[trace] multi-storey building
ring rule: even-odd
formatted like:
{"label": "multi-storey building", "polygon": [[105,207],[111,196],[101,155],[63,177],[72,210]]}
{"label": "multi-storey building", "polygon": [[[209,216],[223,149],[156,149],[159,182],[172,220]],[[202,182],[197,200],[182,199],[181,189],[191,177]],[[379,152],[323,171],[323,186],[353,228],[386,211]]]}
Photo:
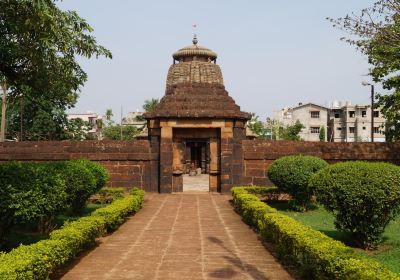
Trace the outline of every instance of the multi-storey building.
{"label": "multi-storey building", "polygon": [[[329,122],[328,141],[337,142],[367,142],[371,141],[371,130],[373,129],[374,141],[377,142],[385,142],[384,129],[385,120],[380,112],[379,108],[375,108],[372,113],[371,105],[352,105],[347,102],[343,106],[337,103],[333,105],[329,112]],[[371,125],[371,114],[373,114],[374,124],[373,128]]]}
{"label": "multi-storey building", "polygon": [[[373,129],[375,142],[385,142],[384,129],[385,120],[382,115],[379,108],[375,108],[372,113],[370,105],[352,105],[348,102],[334,102],[330,108],[311,103],[304,104],[300,103],[298,106],[285,108],[279,111],[274,114],[274,119],[279,125],[283,127],[294,124],[298,119],[305,127],[299,134],[302,139],[306,141],[319,141],[319,135],[323,126],[325,129],[325,140],[333,142],[367,142],[371,141],[371,130]],[[371,122],[371,112],[374,117],[374,124],[372,129]]]}
{"label": "multi-storey building", "polygon": [[299,135],[303,140],[308,141],[320,141],[320,133],[323,127],[324,135],[325,140],[327,136],[328,113],[329,109],[323,106],[318,105],[313,103],[309,103],[305,104],[299,103],[298,106],[293,107],[289,108],[285,108],[275,113],[275,119],[280,125],[285,126],[293,125],[298,119],[304,127]]}

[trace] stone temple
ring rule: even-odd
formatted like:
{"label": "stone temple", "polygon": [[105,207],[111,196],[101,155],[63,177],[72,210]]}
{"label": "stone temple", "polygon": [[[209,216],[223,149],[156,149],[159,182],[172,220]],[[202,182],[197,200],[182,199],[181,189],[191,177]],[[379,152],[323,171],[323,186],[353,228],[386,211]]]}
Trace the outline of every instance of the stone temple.
{"label": "stone temple", "polygon": [[158,188],[161,193],[179,192],[183,190],[183,175],[193,170],[201,170],[202,173],[209,174],[209,190],[223,192],[229,191],[233,185],[238,185],[243,172],[243,159],[242,140],[246,140],[246,123],[250,118],[250,114],[241,111],[239,107],[226,91],[221,70],[217,63],[217,54],[209,49],[198,45],[198,40],[194,35],[193,44],[179,50],[173,54],[173,62],[168,71],[165,94],[155,111],[145,114],[148,126],[148,135],[151,146],[152,152],[159,155],[159,165],[156,172],[152,172],[152,176],[158,176]]}

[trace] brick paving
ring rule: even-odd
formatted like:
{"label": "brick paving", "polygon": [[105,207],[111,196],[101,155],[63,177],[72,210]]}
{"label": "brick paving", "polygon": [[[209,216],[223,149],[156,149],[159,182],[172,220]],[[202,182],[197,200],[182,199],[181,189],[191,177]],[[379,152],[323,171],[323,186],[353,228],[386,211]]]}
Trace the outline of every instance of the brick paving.
{"label": "brick paving", "polygon": [[185,193],[168,195],[150,194],[146,195],[145,206],[140,212],[131,218],[113,234],[101,240],[101,244],[85,256],[64,275],[61,279],[194,279],[293,279],[262,245],[257,236],[249,227],[242,222],[240,216],[235,213],[229,201],[231,197],[226,195]]}

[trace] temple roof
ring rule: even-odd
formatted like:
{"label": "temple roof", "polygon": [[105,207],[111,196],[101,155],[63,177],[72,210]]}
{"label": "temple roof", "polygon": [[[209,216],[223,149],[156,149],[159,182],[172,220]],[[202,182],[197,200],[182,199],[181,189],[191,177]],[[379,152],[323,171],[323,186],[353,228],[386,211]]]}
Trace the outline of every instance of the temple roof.
{"label": "temple roof", "polygon": [[[250,114],[240,111],[239,107],[225,89],[221,69],[216,63],[217,54],[206,48],[197,46],[197,38],[194,37],[192,46],[183,48],[173,54],[174,64],[170,66],[167,77],[165,96],[160,101],[160,103],[154,111],[145,114],[145,118],[149,119],[158,118],[218,118],[241,119],[245,120],[250,119]],[[178,63],[174,62],[178,59]]]}

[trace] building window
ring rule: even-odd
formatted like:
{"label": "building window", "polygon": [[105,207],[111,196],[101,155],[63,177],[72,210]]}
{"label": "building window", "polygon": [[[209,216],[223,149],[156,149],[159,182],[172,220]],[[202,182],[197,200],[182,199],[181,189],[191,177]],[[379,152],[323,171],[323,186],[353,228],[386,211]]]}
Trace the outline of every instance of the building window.
{"label": "building window", "polygon": [[363,110],[362,112],[362,116],[363,118],[367,117],[367,111]]}
{"label": "building window", "polygon": [[337,130],[340,131],[343,129],[341,127],[337,127]]}
{"label": "building window", "polygon": [[311,118],[320,118],[320,112],[318,111],[311,111]]}
{"label": "building window", "polygon": [[310,129],[312,134],[319,134],[320,132],[320,127],[311,127]]}
{"label": "building window", "polygon": [[349,133],[350,133],[354,134],[355,132],[355,127],[349,127]]}
{"label": "building window", "polygon": [[374,111],[374,118],[379,118],[379,111]]}
{"label": "building window", "polygon": [[363,130],[366,130],[366,127],[364,125]]}
{"label": "building window", "polygon": [[374,127],[374,134],[380,134],[381,133],[379,129],[379,127]]}
{"label": "building window", "polygon": [[336,118],[340,118],[340,113],[339,112],[335,112],[334,117],[334,118],[338,119]]}
{"label": "building window", "polygon": [[355,116],[355,111],[349,111],[349,116],[350,118],[354,118]]}

